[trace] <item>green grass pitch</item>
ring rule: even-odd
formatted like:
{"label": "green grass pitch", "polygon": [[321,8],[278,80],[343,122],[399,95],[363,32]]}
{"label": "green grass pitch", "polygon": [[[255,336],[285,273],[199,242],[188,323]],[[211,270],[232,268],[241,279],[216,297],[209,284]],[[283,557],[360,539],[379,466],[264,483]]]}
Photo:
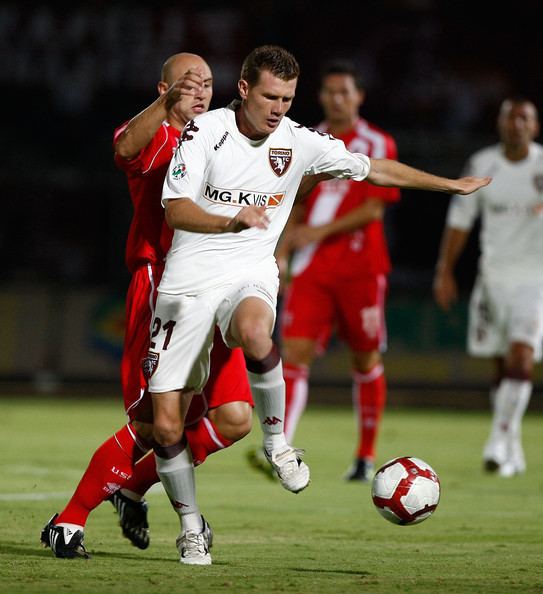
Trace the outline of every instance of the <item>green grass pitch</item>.
{"label": "green grass pitch", "polygon": [[398,527],[383,520],[372,507],[369,485],[345,483],[341,478],[351,459],[355,431],[352,411],[342,408],[311,408],[302,420],[295,445],[305,447],[313,479],[307,490],[294,496],[246,466],[244,455],[248,447],[261,439],[258,427],[243,441],[209,458],[197,471],[198,498],[204,514],[215,530],[212,567],[189,567],[179,564],[175,543],[179,522],[159,487],[148,494],[152,546],[142,552],[122,538],[110,503],[101,505],[89,518],[85,541],[92,560],[59,560],[38,544],[40,530],[53,513],[62,509],[95,448],[125,421],[119,401],[9,397],[0,399],[0,452],[0,592],[49,594],[190,593],[212,594],[217,592],[368,593],[534,593],[543,591],[543,459],[541,445],[542,414],[528,412],[523,431],[529,472],[511,480],[482,474],[480,452],[488,429],[489,413],[460,411],[390,410],[385,414],[380,441],[378,463],[400,455],[414,455],[428,462],[440,474],[443,496],[434,517],[416,526]]}

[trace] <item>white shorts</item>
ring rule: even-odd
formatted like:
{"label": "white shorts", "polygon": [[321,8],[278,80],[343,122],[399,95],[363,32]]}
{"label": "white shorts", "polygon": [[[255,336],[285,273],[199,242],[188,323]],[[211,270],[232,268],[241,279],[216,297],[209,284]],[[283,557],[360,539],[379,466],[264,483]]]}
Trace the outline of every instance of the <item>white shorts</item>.
{"label": "white shorts", "polygon": [[275,318],[277,303],[278,280],[277,275],[266,278],[262,274],[260,278],[243,279],[235,283],[222,286],[198,295],[176,295],[159,293],[157,300],[151,335],[151,348],[144,363],[151,393],[162,393],[183,388],[201,391],[206,384],[209,374],[209,357],[213,342],[215,325],[219,326],[224,342],[230,347],[239,346],[234,343],[229,335],[230,321],[235,310],[242,300],[248,297],[258,297],[268,304]]}
{"label": "white shorts", "polygon": [[488,357],[505,356],[513,342],[519,342],[531,346],[534,350],[534,359],[539,362],[542,357],[543,325],[543,285],[516,285],[485,281],[479,276],[476,281],[471,297],[469,308],[468,351],[472,356]]}

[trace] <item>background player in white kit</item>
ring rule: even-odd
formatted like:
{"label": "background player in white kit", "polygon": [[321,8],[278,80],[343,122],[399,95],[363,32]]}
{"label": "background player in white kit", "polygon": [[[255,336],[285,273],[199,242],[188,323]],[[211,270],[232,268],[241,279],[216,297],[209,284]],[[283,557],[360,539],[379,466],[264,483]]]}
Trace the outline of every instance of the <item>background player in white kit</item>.
{"label": "background player in white kit", "polygon": [[300,69],[294,57],[281,47],[265,46],[254,49],[244,61],[238,86],[241,101],[198,117],[186,126],[164,182],[163,197],[167,222],[175,231],[160,286],[153,325],[157,330],[146,364],[153,401],[157,471],[174,506],[187,509],[194,503],[179,495],[177,476],[192,462],[182,441],[184,414],[194,391],[206,383],[214,324],[218,324],[228,346],[240,345],[244,353],[257,412],[263,431],[265,452],[285,489],[298,493],[309,484],[309,468],[300,460],[300,452],[287,444],[283,431],[285,398],[281,359],[271,337],[275,319],[278,272],[273,252],[291,210],[301,178],[306,174],[328,173],[336,177],[370,181],[379,185],[408,187],[465,194],[489,183],[491,178],[446,179],[419,171],[394,161],[375,160],[348,152],[341,141],[302,126],[285,117],[293,101]]}
{"label": "background player in white kit", "polygon": [[470,175],[491,175],[494,182],[468,199],[456,195],[450,205],[434,281],[434,292],[437,303],[446,311],[457,296],[454,269],[475,220],[480,214],[482,223],[480,240],[481,252],[478,275],[472,294],[469,313],[468,352],[475,356],[495,358],[497,380],[492,399],[494,410],[490,435],[483,452],[483,463],[486,470],[508,477],[524,471],[526,466],[521,443],[521,422],[531,395],[534,360],[540,361],[543,332],[543,219],[537,208],[543,201],[543,147],[533,142],[539,132],[538,114],[533,102],[521,98],[505,100],[500,107],[498,126],[501,143],[478,151],[470,159],[466,168]]}

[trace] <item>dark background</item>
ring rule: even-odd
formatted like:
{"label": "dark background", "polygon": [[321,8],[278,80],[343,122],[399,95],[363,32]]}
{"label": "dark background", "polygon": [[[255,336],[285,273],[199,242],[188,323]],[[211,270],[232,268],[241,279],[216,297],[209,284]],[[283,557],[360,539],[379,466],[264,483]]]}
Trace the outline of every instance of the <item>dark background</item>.
{"label": "dark background", "polygon": [[[304,124],[317,124],[321,115],[316,99],[319,67],[328,58],[348,58],[357,64],[368,92],[362,115],[395,135],[401,161],[446,176],[457,177],[471,152],[497,140],[495,122],[498,105],[509,94],[523,94],[543,106],[541,12],[540,3],[522,0],[505,4],[431,0],[393,0],[323,4],[306,1],[244,1],[239,2],[77,3],[3,2],[0,6],[0,88],[3,106],[0,176],[3,207],[0,222],[0,245],[3,255],[0,289],[41,285],[83,289],[100,286],[123,297],[129,279],[124,264],[124,247],[131,211],[124,175],[113,166],[111,141],[114,128],[154,101],[161,66],[167,56],[180,51],[198,52],[210,62],[216,83],[212,107],[219,107],[234,98],[242,59],[253,47],[266,43],[281,44],[294,53],[303,69],[290,117]],[[405,190],[400,204],[388,210],[386,223],[394,270],[391,279],[391,295],[430,296],[431,277],[449,198],[444,195]],[[475,236],[459,265],[462,290],[468,290],[475,270],[477,244]]]}
{"label": "dark background", "polygon": [[[96,2],[91,5],[9,2],[0,9],[0,33],[3,61],[0,85],[4,106],[1,170],[3,205],[0,240],[5,257],[1,280],[61,280],[66,283],[126,283],[122,255],[130,209],[123,176],[113,167],[111,141],[113,128],[153,101],[161,64],[168,55],[184,49],[199,53],[209,60],[217,81],[212,107],[222,106],[236,94],[236,83],[242,59],[254,46],[270,42],[284,45],[296,55],[302,68],[297,98],[289,116],[305,124],[317,123],[321,115],[315,99],[320,63],[329,57],[346,57],[357,63],[369,94],[362,114],[397,136],[401,161],[445,175],[457,176],[469,152],[495,140],[494,125],[498,103],[509,93],[523,93],[541,104],[543,89],[539,58],[541,47],[541,19],[536,2],[519,1],[499,9],[492,3],[388,0],[357,3],[358,9],[332,2],[327,10],[312,2],[180,2],[147,4]],[[434,260],[448,197],[404,191],[404,201],[389,217],[390,242],[396,271],[393,282],[409,286],[427,282]]]}

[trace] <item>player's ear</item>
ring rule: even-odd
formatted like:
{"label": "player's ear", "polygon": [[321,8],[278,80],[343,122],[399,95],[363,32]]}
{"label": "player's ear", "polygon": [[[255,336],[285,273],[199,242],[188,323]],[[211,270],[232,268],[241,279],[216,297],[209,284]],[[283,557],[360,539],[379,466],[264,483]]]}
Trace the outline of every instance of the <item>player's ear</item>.
{"label": "player's ear", "polygon": [[243,100],[247,99],[249,86],[247,81],[241,78],[238,82],[238,91],[240,96],[242,100]]}
{"label": "player's ear", "polygon": [[157,85],[157,89],[160,96],[161,95],[163,94],[168,90],[169,86],[165,81],[159,81]]}

